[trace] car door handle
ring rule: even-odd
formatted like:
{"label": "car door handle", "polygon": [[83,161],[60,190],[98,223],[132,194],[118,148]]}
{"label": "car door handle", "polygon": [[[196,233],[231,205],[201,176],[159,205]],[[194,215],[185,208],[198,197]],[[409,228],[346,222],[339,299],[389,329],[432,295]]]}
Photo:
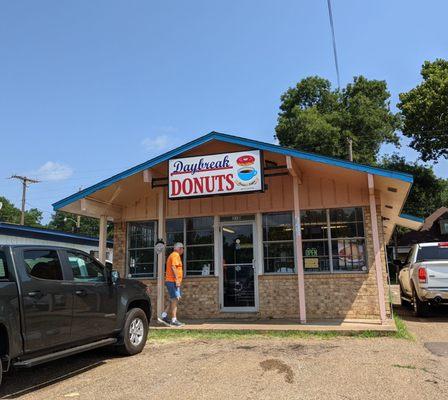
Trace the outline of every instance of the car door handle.
{"label": "car door handle", "polygon": [[32,291],[28,293],[28,296],[34,298],[39,298],[43,297],[43,295],[41,291],[39,290],[35,290],[37,291]]}
{"label": "car door handle", "polygon": [[75,294],[79,296],[83,296],[87,295],[87,292],[83,289],[79,289],[75,291]]}

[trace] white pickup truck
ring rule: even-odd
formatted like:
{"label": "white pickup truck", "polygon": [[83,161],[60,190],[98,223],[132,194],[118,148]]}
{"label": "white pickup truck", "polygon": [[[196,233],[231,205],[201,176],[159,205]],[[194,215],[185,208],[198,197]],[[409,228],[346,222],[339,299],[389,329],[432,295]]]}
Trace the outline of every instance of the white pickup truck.
{"label": "white pickup truck", "polygon": [[448,242],[422,243],[414,245],[410,251],[405,261],[400,267],[399,278],[400,294],[403,305],[413,305],[414,312],[416,316],[423,317],[427,315],[430,306],[436,304],[448,304]]}

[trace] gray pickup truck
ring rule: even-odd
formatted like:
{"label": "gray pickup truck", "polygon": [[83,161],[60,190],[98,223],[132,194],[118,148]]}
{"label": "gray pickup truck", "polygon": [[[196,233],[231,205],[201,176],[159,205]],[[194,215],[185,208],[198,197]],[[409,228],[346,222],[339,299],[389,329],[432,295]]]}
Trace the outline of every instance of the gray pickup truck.
{"label": "gray pickup truck", "polygon": [[422,243],[414,245],[411,249],[404,263],[400,263],[399,280],[401,301],[405,305],[412,305],[416,316],[422,317],[426,316],[431,305],[448,304],[448,242],[434,242],[432,243]]}
{"label": "gray pickup truck", "polygon": [[81,251],[67,248],[46,246],[0,246],[0,385],[2,380],[2,373],[7,371],[12,367],[29,367],[102,346],[113,345],[123,355],[132,355],[141,352],[146,342],[151,312],[151,304],[146,285],[139,282],[120,278],[118,273],[107,268],[89,255]]}

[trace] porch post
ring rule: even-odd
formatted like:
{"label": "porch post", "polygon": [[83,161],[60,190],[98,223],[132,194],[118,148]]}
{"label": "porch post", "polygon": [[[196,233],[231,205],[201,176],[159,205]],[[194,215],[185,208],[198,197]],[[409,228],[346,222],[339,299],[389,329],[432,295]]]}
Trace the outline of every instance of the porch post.
{"label": "porch post", "polygon": [[372,232],[373,247],[374,253],[374,258],[376,277],[378,292],[378,296],[380,315],[381,322],[383,323],[386,319],[385,297],[383,275],[380,250],[379,234],[375,195],[374,178],[372,174],[368,174],[368,179],[369,199],[371,220]]}
{"label": "porch post", "polygon": [[[160,316],[163,311],[164,307],[164,292],[163,287],[164,277],[164,273],[165,251],[164,251],[157,255],[157,316]],[[164,188],[160,188],[158,195],[158,223],[157,225],[158,229],[157,238],[164,238],[165,224],[165,192]]]}
{"label": "porch post", "polygon": [[102,215],[100,216],[99,225],[99,261],[104,264],[106,260],[107,242],[107,217],[106,215]]}
{"label": "porch post", "polygon": [[295,245],[296,247],[296,260],[298,280],[299,310],[299,315],[300,323],[306,323],[306,314],[305,291],[303,257],[302,245],[301,224],[300,212],[299,189],[299,185],[301,182],[301,176],[300,172],[295,165],[293,160],[289,155],[286,157],[287,167],[292,177],[293,185],[294,218]]}

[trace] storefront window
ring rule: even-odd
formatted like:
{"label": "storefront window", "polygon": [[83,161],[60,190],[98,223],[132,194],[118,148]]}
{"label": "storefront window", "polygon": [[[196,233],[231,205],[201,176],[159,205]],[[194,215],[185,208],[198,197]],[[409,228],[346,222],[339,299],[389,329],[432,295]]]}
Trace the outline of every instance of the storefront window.
{"label": "storefront window", "polygon": [[146,221],[144,222],[133,222],[128,224],[128,269],[130,276],[138,278],[154,278],[156,275],[156,257],[154,249],[156,234],[156,221]]}
{"label": "storefront window", "polygon": [[293,235],[292,212],[276,213],[263,214],[263,237],[264,259],[264,273],[294,273],[295,268],[294,257],[294,242]]}
{"label": "storefront window", "polygon": [[173,219],[167,220],[166,225],[167,247],[167,256],[172,252],[174,242],[182,242],[185,247],[183,258],[183,262],[185,266],[185,275],[190,276],[206,276],[214,274],[214,238],[213,217],[195,217],[197,218]]}
{"label": "storefront window", "polygon": [[367,270],[366,264],[364,226],[362,208],[356,207],[349,208],[322,210],[314,210],[304,211],[301,213],[302,235],[304,266],[305,272],[328,272],[351,271],[363,271]]}

